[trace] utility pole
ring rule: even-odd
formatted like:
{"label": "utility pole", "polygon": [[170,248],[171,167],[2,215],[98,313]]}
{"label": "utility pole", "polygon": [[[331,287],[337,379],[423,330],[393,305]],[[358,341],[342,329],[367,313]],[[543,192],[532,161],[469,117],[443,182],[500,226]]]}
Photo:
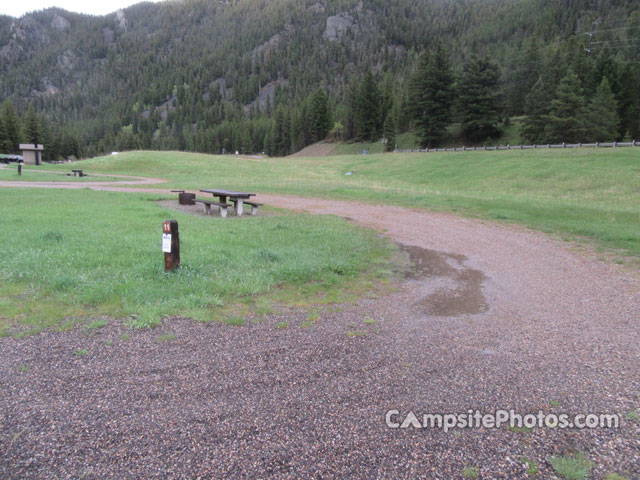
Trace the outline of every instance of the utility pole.
{"label": "utility pole", "polygon": [[588,54],[589,61],[591,59],[592,45],[593,36],[593,32],[588,32],[584,34],[588,36],[589,36],[589,45],[585,50]]}
{"label": "utility pole", "polygon": [[41,162],[39,161],[41,160],[40,153],[38,149],[38,137],[37,132],[34,136],[35,157],[35,165],[39,166]]}

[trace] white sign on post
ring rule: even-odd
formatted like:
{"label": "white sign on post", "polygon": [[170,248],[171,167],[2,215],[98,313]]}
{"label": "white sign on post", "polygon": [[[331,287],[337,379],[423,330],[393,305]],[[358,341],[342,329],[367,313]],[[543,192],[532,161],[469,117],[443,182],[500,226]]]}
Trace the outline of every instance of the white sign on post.
{"label": "white sign on post", "polygon": [[171,234],[163,234],[162,239],[162,251],[165,253],[171,253],[171,248],[172,238]]}

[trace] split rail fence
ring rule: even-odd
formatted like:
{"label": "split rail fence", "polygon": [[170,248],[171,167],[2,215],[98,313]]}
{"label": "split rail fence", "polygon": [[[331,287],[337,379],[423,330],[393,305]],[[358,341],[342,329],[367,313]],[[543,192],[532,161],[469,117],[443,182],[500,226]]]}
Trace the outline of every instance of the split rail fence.
{"label": "split rail fence", "polygon": [[403,153],[418,153],[441,152],[474,151],[509,150],[545,149],[564,148],[611,148],[634,147],[640,147],[640,142],[634,140],[632,142],[586,143],[570,144],[566,143],[558,144],[532,145],[522,145],[512,146],[514,145],[498,146],[460,147],[444,148],[412,149],[398,149],[394,152]]}

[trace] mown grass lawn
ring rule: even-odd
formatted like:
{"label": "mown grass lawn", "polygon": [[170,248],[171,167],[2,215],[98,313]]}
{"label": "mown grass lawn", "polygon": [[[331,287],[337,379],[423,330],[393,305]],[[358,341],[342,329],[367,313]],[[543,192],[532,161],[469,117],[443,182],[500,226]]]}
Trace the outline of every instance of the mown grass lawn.
{"label": "mown grass lawn", "polygon": [[417,154],[344,155],[310,158],[258,158],[208,155],[172,152],[132,152],[84,161],[77,164],[90,171],[160,177],[170,179],[168,187],[193,188],[216,187],[355,200],[457,212],[461,214],[521,223],[537,229],[591,239],[606,247],[623,250],[632,256],[640,256],[640,148],[621,149],[567,149],[485,152],[457,152]]}
{"label": "mown grass lawn", "polygon": [[[288,286],[304,287],[328,295],[337,294],[364,270],[372,271],[385,263],[391,247],[369,231],[355,227],[338,218],[276,213],[259,217],[227,218],[195,216],[169,210],[157,204],[158,195],[99,192],[88,190],[67,191],[28,189],[0,189],[0,206],[3,226],[0,230],[0,334],[10,334],[16,325],[34,331],[47,327],[105,315],[116,318],[129,318],[138,326],[154,325],[164,316],[182,316],[206,321],[216,318],[216,311],[225,304]],[[162,222],[171,217],[179,221],[182,267],[174,273],[165,273],[161,246]]]}

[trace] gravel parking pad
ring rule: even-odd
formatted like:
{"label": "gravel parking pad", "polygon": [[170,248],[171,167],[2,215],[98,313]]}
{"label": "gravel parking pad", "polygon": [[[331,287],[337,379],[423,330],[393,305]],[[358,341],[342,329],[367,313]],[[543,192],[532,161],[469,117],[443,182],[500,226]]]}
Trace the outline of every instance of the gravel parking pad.
{"label": "gravel parking pad", "polygon": [[[0,338],[0,478],[403,478],[460,479],[465,468],[477,467],[480,479],[533,478],[524,459],[537,464],[539,478],[554,478],[549,457],[583,450],[594,461],[593,479],[615,472],[629,479],[640,478],[640,327],[640,287],[636,273],[595,259],[589,253],[572,251],[563,243],[525,229],[394,207],[361,206],[345,202],[306,200],[295,207],[317,213],[338,213],[423,250],[408,250],[426,262],[416,275],[400,280],[398,292],[348,305],[321,307],[318,320],[309,325],[306,310],[288,309],[235,326],[173,318],[152,330],[130,330],[115,319],[102,328],[79,327],[70,332],[46,332],[27,338]],[[489,414],[497,409],[513,409],[520,413],[621,413],[620,429],[523,429],[391,429],[385,425],[385,412],[394,409],[405,413],[464,413],[473,408]],[[280,207],[294,206],[290,197],[265,196],[259,200]]]}

